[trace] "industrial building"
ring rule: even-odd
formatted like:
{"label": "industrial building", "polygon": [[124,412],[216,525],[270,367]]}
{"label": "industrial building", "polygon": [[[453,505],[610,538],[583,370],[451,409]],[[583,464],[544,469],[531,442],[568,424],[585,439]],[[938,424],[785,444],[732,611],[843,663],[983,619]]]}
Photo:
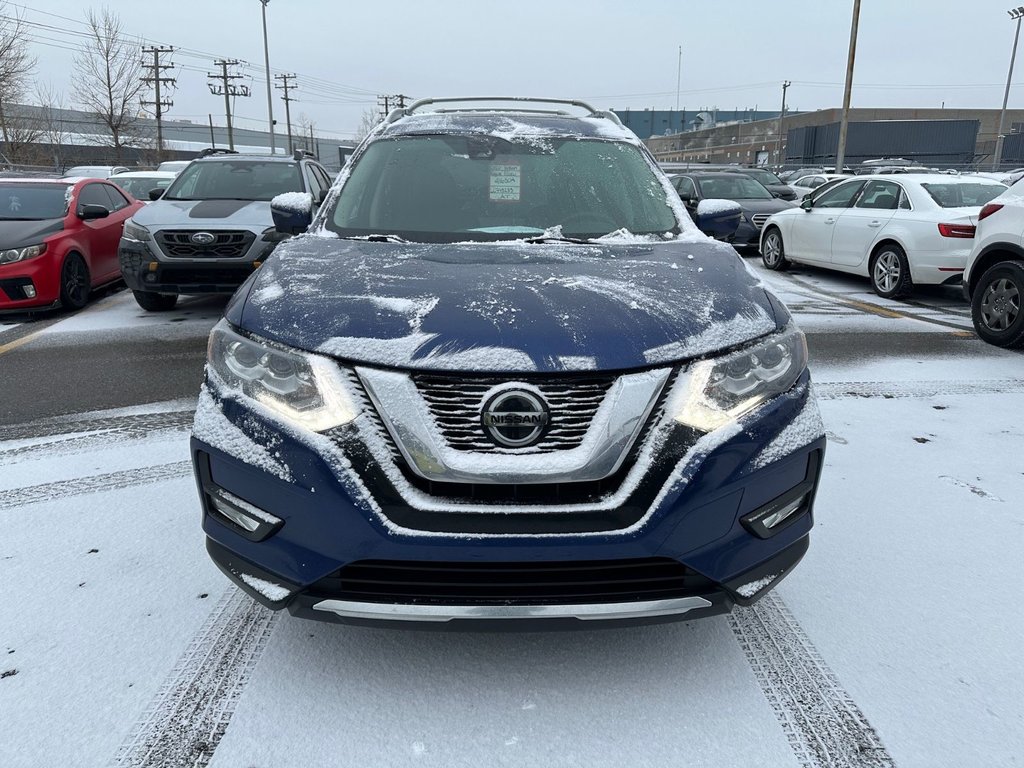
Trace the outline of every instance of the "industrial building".
{"label": "industrial building", "polygon": [[[1000,109],[929,109],[851,108],[846,151],[846,164],[854,164],[871,158],[900,157],[929,166],[961,169],[991,166],[998,129]],[[793,167],[828,165],[835,162],[841,112],[838,108],[785,115],[781,144],[779,143],[779,119],[721,123],[709,128],[647,138],[647,144],[660,162],[735,163]],[[1024,131],[1024,110],[1008,110],[1006,114],[1003,165],[1020,165],[1021,144],[1013,142],[1013,134]]]}
{"label": "industrial building", "polygon": [[[27,105],[4,104],[4,115],[7,125],[6,140],[0,139],[0,164],[9,168],[28,166],[60,172],[73,165],[103,165],[152,166],[159,160],[192,159],[203,149],[213,146],[227,149],[231,142],[239,152],[270,153],[270,136],[268,131],[234,127],[230,143],[226,126],[214,124],[213,116],[208,122],[198,123],[186,120],[163,119],[163,149],[156,152],[156,122],[150,118],[139,118],[135,126],[132,146],[123,147],[119,158],[111,145],[110,134],[96,116],[84,111]],[[293,125],[293,147],[312,151],[328,170],[339,170],[357,143],[310,133],[300,134],[298,125]],[[288,151],[285,127],[279,124],[275,133],[276,152],[280,154]]]}

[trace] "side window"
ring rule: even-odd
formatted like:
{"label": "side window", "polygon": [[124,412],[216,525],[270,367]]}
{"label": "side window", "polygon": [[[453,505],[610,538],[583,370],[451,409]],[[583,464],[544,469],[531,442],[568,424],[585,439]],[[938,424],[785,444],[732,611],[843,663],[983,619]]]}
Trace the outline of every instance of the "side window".
{"label": "side window", "polygon": [[863,209],[893,210],[897,208],[900,195],[902,191],[899,185],[894,182],[886,181],[870,181],[865,185],[864,190],[857,201],[856,207]]}
{"label": "side window", "polygon": [[676,188],[681,198],[687,200],[697,197],[696,190],[694,183],[689,177],[680,177],[676,179]]}
{"label": "side window", "polygon": [[110,201],[109,208],[112,212],[120,210],[128,206],[129,202],[117,188],[108,184],[99,185],[108,196]]}
{"label": "side window", "polygon": [[901,188],[899,199],[899,209],[904,210],[913,210],[907,194],[905,190]]}
{"label": "side window", "polygon": [[856,194],[863,186],[863,182],[851,182],[849,183],[841,184],[825,192],[819,197],[815,198],[814,203],[814,208],[845,208],[850,207],[852,201]]}
{"label": "side window", "polygon": [[820,176],[816,176],[812,178],[807,186],[809,186],[814,189],[820,186],[825,183],[825,178]]}
{"label": "side window", "polygon": [[319,201],[325,188],[315,171],[315,167],[309,163],[304,166],[308,183],[308,190],[313,196],[315,201]]}
{"label": "side window", "polygon": [[319,166],[314,165],[310,167],[320,180],[321,186],[325,189],[329,189],[332,185],[332,181],[324,169]]}
{"label": "side window", "polygon": [[99,205],[111,211],[112,204],[104,189],[105,185],[98,183],[92,183],[84,186],[79,194],[78,205]]}

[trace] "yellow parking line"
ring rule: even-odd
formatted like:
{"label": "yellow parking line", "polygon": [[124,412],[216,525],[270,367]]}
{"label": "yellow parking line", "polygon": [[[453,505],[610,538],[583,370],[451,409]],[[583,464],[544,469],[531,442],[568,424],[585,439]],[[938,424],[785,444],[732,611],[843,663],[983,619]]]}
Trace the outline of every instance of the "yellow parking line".
{"label": "yellow parking line", "polygon": [[884,308],[870,303],[848,298],[835,296],[835,298],[841,302],[865,312],[886,318],[899,319],[916,319],[911,315]]}
{"label": "yellow parking line", "polygon": [[3,345],[0,345],[0,355],[5,354],[15,349],[28,343],[33,340],[44,332],[45,328],[26,335],[13,341]]}

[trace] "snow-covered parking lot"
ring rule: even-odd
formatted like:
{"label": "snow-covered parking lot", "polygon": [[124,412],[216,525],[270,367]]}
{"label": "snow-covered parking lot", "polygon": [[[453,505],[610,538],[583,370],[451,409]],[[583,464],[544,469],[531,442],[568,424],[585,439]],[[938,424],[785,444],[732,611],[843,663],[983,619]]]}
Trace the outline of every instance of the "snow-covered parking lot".
{"label": "snow-covered parking lot", "polygon": [[[875,298],[866,282],[807,269],[789,275],[764,274],[810,335],[813,373],[829,440],[810,550],[801,565],[766,600],[728,616],[655,627],[538,634],[430,633],[323,625],[265,611],[232,587],[206,557],[187,445],[193,397],[0,425],[0,766],[209,766],[240,768],[299,766],[830,766],[1006,766],[1024,764],[1024,620],[1009,601],[1024,578],[1024,423],[1024,357],[984,345],[972,335],[965,305],[937,290],[916,303],[898,304]],[[73,347],[91,334],[118,334],[138,317],[126,293],[106,297],[85,313],[53,324],[34,343]],[[216,313],[187,304],[141,332],[201,342]],[[0,325],[0,356],[7,335],[19,329]]]}

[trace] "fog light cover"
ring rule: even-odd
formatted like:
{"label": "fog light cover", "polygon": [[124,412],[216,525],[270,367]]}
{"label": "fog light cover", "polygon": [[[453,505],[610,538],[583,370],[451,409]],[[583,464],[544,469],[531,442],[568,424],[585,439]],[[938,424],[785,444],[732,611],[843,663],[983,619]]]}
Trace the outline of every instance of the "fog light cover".
{"label": "fog light cover", "polygon": [[30,285],[23,286],[23,290],[25,297],[30,299],[35,298],[37,294],[34,286]]}
{"label": "fog light cover", "polygon": [[283,524],[282,520],[271,514],[223,489],[219,489],[208,494],[211,508],[220,517],[242,530],[238,531],[247,538],[257,541],[263,540],[279,529]]}
{"label": "fog light cover", "polygon": [[751,533],[763,539],[770,538],[801,517],[809,508],[809,489],[805,487],[798,487],[763,506],[740,519],[742,523]]}

